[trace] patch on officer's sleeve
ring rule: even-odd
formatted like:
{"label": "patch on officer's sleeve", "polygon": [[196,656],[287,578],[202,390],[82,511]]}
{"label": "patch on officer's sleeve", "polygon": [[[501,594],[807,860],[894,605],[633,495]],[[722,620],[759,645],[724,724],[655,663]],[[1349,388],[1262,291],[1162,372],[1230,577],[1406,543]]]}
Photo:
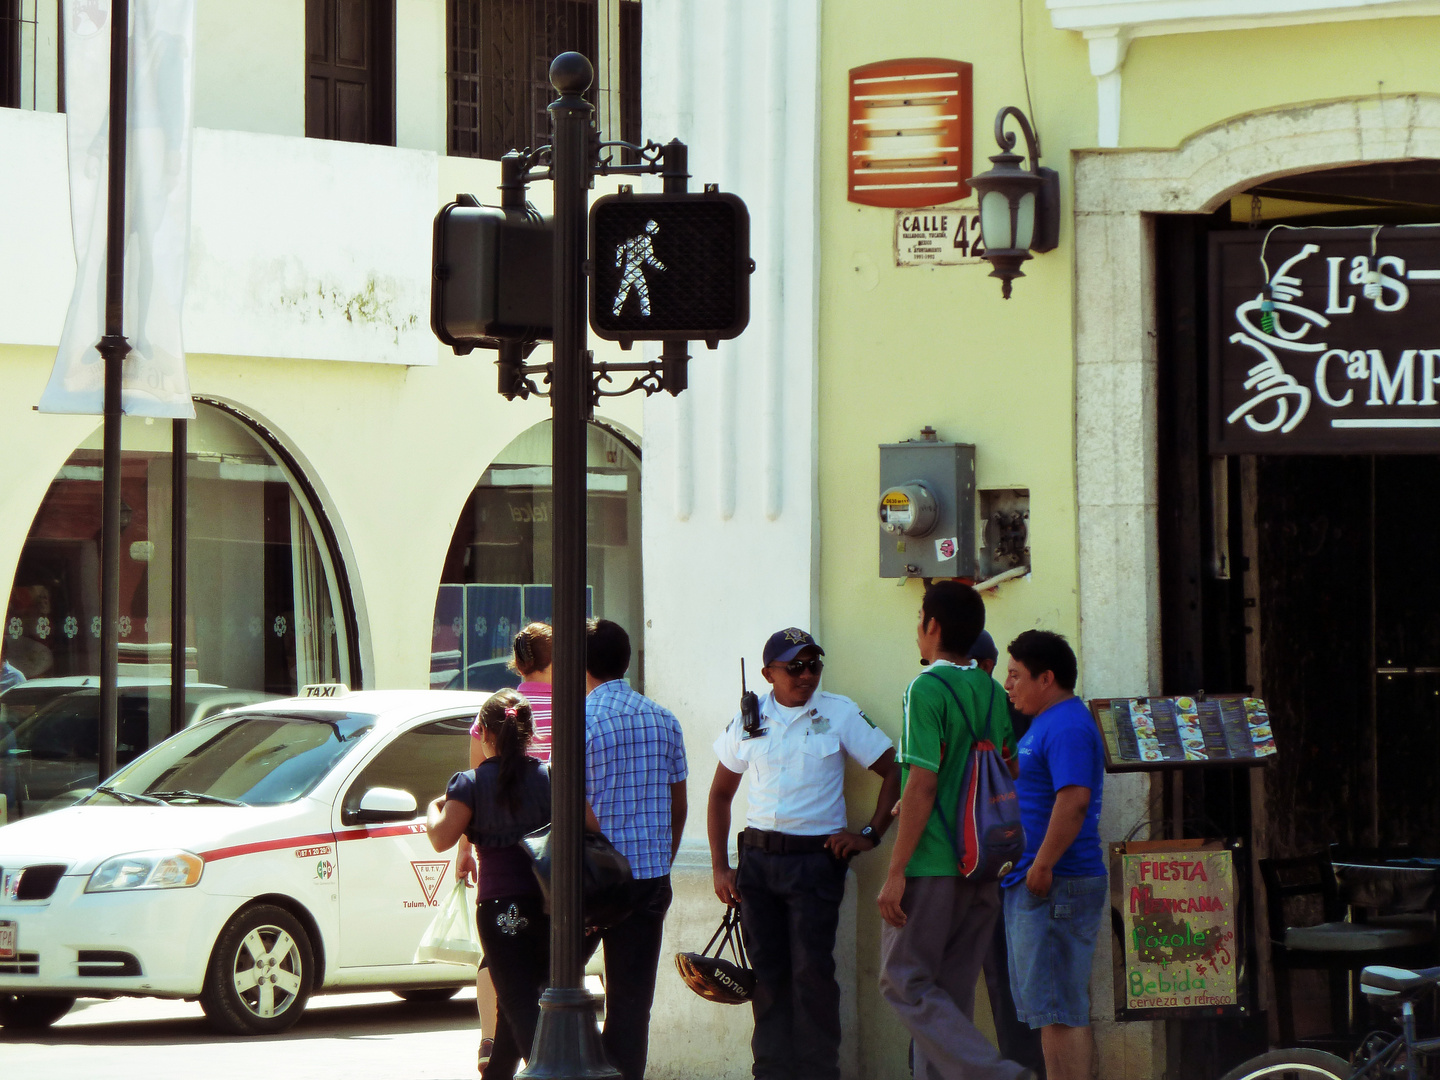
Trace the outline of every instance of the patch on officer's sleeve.
{"label": "patch on officer's sleeve", "polygon": [[856,709],[861,719],[865,721],[871,728],[875,728],[878,726],[864,713],[863,709]]}

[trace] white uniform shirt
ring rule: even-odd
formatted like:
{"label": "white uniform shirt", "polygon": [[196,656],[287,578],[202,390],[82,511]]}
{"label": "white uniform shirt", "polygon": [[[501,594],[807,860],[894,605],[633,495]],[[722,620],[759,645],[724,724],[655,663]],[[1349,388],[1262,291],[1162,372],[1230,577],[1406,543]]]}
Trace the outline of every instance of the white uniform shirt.
{"label": "white uniform shirt", "polygon": [[868,720],[856,704],[846,697],[817,690],[803,707],[783,707],[775,701],[773,691],[759,698],[763,735],[747,739],[738,713],[714,745],[719,761],[730,771],[750,774],[747,822],[748,827],[797,835],[828,835],[847,827],[843,790],[844,751],[867,769],[894,745],[888,737]]}

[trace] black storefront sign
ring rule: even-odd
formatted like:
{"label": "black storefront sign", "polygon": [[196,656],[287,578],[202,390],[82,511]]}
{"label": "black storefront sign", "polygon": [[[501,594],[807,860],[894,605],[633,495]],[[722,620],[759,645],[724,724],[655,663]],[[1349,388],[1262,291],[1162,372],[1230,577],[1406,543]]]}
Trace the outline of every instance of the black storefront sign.
{"label": "black storefront sign", "polygon": [[1440,453],[1440,226],[1279,229],[1211,234],[1210,244],[1210,450],[1216,454]]}

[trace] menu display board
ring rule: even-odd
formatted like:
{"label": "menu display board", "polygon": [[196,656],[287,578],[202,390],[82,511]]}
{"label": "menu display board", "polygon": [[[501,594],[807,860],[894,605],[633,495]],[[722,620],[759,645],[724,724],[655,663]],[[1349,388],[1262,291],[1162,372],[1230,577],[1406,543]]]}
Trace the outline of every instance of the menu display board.
{"label": "menu display board", "polygon": [[1237,886],[1235,851],[1243,849],[1239,840],[1195,840],[1111,844],[1111,893],[1121,937],[1113,952],[1116,1019],[1139,1020],[1186,1016],[1244,1015],[1249,1011],[1243,931],[1245,921],[1237,907],[1245,891]]}
{"label": "menu display board", "polygon": [[1263,699],[1227,694],[1200,699],[1186,696],[1125,699],[1094,699],[1088,704],[1105,741],[1108,771],[1124,771],[1208,764],[1260,764],[1277,753],[1268,713]]}

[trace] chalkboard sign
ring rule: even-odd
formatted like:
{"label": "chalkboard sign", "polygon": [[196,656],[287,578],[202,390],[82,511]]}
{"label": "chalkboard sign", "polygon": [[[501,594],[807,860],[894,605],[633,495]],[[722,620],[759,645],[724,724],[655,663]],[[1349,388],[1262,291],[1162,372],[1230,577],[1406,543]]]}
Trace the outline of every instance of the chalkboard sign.
{"label": "chalkboard sign", "polygon": [[1262,699],[1237,695],[1216,695],[1202,700],[1191,696],[1141,698],[1091,699],[1089,706],[1105,742],[1108,771],[1116,772],[1198,765],[1259,765],[1276,754],[1276,746],[1266,705]]}
{"label": "chalkboard sign", "polygon": [[1113,950],[1116,1020],[1149,1020],[1173,1017],[1247,1015],[1249,1010],[1245,873],[1237,873],[1237,864],[1245,865],[1243,843],[1237,839],[1112,843],[1111,847],[1111,896],[1120,936]]}

